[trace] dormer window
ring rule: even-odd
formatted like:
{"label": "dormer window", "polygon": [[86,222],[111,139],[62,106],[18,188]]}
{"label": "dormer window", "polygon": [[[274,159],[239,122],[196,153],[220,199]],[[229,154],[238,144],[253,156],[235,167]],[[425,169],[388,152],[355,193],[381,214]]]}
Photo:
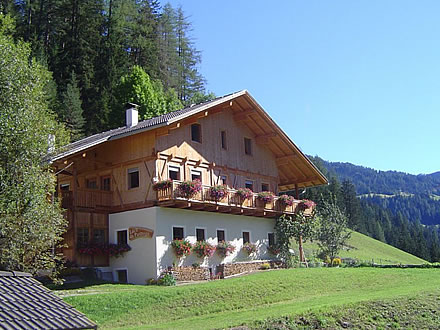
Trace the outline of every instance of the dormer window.
{"label": "dormer window", "polygon": [[174,180],[180,180],[180,168],[178,167],[173,166],[169,166],[168,168],[169,172],[169,179]]}
{"label": "dormer window", "polygon": [[200,143],[202,142],[201,137],[201,125],[199,124],[192,124],[191,127],[191,137],[192,141],[198,142]]}

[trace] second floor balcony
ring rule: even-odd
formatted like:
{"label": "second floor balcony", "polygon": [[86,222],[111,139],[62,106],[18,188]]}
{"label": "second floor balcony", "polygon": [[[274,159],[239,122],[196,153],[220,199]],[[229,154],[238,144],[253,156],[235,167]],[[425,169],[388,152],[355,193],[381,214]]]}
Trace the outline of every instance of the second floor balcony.
{"label": "second floor balcony", "polygon": [[[261,198],[261,194],[250,192],[247,196],[243,196],[243,190],[225,188],[226,192],[223,197],[218,197],[219,194],[213,193],[213,187],[208,185],[201,185],[200,191],[188,196],[180,187],[181,181],[174,180],[169,186],[164,189],[157,190],[157,203],[159,206],[191,209],[244,215],[273,218],[285,214],[293,214],[298,210],[301,200],[290,198],[289,206],[284,199],[278,196],[274,196],[268,201]],[[312,208],[305,210],[305,214],[311,214]]]}

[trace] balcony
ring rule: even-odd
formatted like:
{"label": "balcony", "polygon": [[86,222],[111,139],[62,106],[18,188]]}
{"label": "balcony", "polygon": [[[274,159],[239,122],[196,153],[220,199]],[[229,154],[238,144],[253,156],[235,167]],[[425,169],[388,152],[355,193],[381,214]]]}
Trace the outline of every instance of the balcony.
{"label": "balcony", "polygon": [[[211,186],[202,185],[202,190],[189,199],[181,195],[178,187],[181,181],[173,181],[172,186],[164,190],[157,190],[157,205],[165,207],[184,208],[188,209],[208,211],[262,217],[274,218],[284,214],[290,215],[295,213],[301,200],[294,200],[293,206],[286,205],[280,201],[278,196],[275,196],[273,201],[269,203],[265,203],[261,200],[257,198],[257,194],[253,193],[252,197],[248,199],[244,199],[237,194],[237,190],[233,189],[228,189],[227,197],[217,200],[211,196],[210,191]],[[306,214],[313,210],[305,210]]]}
{"label": "balcony", "polygon": [[61,191],[62,203],[62,207],[66,209],[75,207],[79,208],[94,209],[108,209],[112,206],[112,202],[113,196],[111,191],[107,191],[88,189],[78,189],[75,197],[73,191]]}

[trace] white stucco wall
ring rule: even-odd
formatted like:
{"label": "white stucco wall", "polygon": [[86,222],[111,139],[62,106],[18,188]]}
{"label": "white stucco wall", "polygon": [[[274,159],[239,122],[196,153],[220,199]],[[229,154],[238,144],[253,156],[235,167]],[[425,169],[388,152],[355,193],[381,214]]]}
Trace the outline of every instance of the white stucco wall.
{"label": "white stucco wall", "polygon": [[[215,266],[222,263],[268,259],[272,259],[271,255],[267,253],[268,233],[274,232],[275,219],[220,213],[157,207],[157,220],[156,235],[158,271],[158,276],[167,266],[171,266],[174,263],[187,266],[197,263],[204,266],[212,267],[215,272]],[[184,236],[192,243],[196,243],[196,228],[205,228],[207,241],[215,245],[217,244],[217,239],[216,234],[217,229],[224,229],[226,233],[226,240],[231,242],[236,248],[234,253],[224,259],[220,258],[216,252],[212,257],[203,260],[192,254],[187,257],[180,260],[176,258],[170,245],[172,238],[172,226],[184,227]],[[243,230],[250,232],[250,236],[251,242],[256,244],[258,248],[258,252],[254,255],[249,256],[241,250],[243,244],[242,235]]]}
{"label": "white stucco wall", "polygon": [[153,238],[138,238],[132,241],[128,240],[128,243],[133,250],[125,253],[122,257],[116,258],[110,258],[110,266],[113,272],[113,278],[117,280],[116,269],[127,269],[128,282],[136,284],[145,284],[147,279],[153,278],[157,278],[156,259],[156,246],[155,242],[156,228],[156,207],[135,210],[112,214],[109,215],[109,243],[116,243],[117,239],[116,231],[127,229],[130,227],[144,227],[154,230]]}

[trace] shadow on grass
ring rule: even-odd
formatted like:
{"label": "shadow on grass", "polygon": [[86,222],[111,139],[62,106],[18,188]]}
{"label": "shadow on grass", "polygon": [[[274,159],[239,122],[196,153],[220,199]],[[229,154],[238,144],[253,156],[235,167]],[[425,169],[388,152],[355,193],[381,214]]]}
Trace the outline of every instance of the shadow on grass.
{"label": "shadow on grass", "polygon": [[129,285],[131,284],[115,282],[99,280],[100,279],[87,279],[81,281],[75,282],[71,282],[67,283],[59,284],[48,283],[44,284],[48,289],[56,291],[59,290],[66,290],[83,289],[92,286],[108,284],[117,285]]}

